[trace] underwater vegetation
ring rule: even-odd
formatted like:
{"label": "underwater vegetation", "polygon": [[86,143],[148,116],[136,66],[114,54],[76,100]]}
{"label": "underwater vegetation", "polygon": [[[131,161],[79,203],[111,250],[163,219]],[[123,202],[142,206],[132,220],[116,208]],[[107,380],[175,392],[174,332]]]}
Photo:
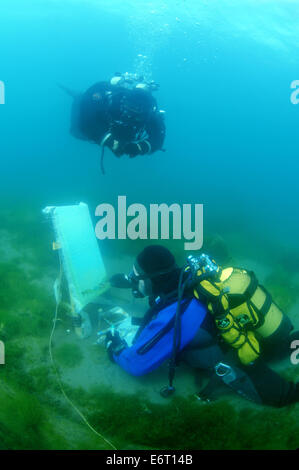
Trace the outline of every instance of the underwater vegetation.
{"label": "underwater vegetation", "polygon": [[44,407],[42,407],[36,397],[22,391],[18,391],[6,396],[2,393],[0,404],[0,414],[1,418],[0,433],[0,447],[14,449],[22,448],[24,449],[45,448],[46,444],[44,441],[41,430],[46,422],[46,415]]}
{"label": "underwater vegetation", "polygon": [[298,368],[294,367],[295,366],[291,366],[289,367],[288,367],[281,372],[280,371],[280,375],[284,378],[289,381],[297,382],[299,379],[299,373]]}
{"label": "underwater vegetation", "polygon": [[207,252],[211,256],[221,265],[227,265],[232,262],[232,258],[228,248],[225,241],[223,237],[218,234],[207,234],[204,241],[203,250]]}
{"label": "underwater vegetation", "polygon": [[201,404],[192,396],[184,398],[176,397],[164,405],[154,404],[137,395],[121,396],[103,388],[86,393],[81,389],[69,391],[70,395],[83,407],[89,402],[87,413],[91,424],[105,435],[110,437],[117,448],[122,449],[132,448],[163,449],[282,449],[296,448],[298,444],[298,424],[292,408],[281,410],[265,409],[259,410],[248,408],[237,411],[232,404],[222,400],[209,404]]}
{"label": "underwater vegetation", "polygon": [[0,311],[2,327],[2,334],[5,339],[7,337],[11,338],[21,335],[23,336],[30,335],[34,332],[39,332],[40,336],[48,331],[49,319],[49,306],[55,307],[53,301],[50,296],[34,283],[32,276],[19,268],[14,264],[4,263],[0,263]]}
{"label": "underwater vegetation", "polygon": [[[39,282],[46,274],[52,282],[57,271],[56,258],[50,250],[50,239],[47,226],[41,223],[39,217],[28,214],[18,222],[17,227],[7,217],[3,227],[11,236],[11,242],[18,250],[22,238],[23,254],[19,251],[17,257],[0,262],[0,340],[5,341],[6,365],[0,367],[0,449],[108,449],[108,444],[87,427],[62,395],[49,360],[48,344],[55,308],[51,283]],[[207,405],[199,403],[194,396],[182,397],[176,396],[162,405],[153,403],[145,396],[116,393],[110,388],[99,386],[86,390],[63,383],[64,389],[71,400],[84,414],[92,426],[119,449],[294,449],[298,447],[298,405],[280,409],[267,408],[244,404],[241,408],[231,399],[223,399]],[[266,280],[265,285],[271,292],[275,301],[287,310],[298,297],[296,283],[282,265]],[[66,343],[54,337],[53,346],[54,358],[64,383],[63,368],[71,369],[77,367],[83,359],[81,348],[69,338]],[[222,262],[231,259],[225,243],[219,236],[211,237],[206,244],[215,249]],[[62,308],[59,315],[58,329],[69,327],[67,311]],[[293,378],[295,369],[285,370],[286,376]],[[94,352],[88,355],[91,361],[100,361]],[[132,255],[136,255],[139,245],[135,241]],[[27,226],[28,222],[34,228],[35,238]],[[176,244],[178,256],[186,257]],[[33,269],[26,269],[29,260]],[[119,246],[120,253],[127,254]]]}
{"label": "underwater vegetation", "polygon": [[299,298],[299,280],[297,279],[295,280],[290,272],[286,270],[281,266],[276,266],[275,270],[265,279],[264,284],[265,288],[270,292],[273,297],[274,302],[285,312],[287,313],[296,302]]}
{"label": "underwater vegetation", "polygon": [[49,222],[44,217],[41,212],[41,208],[35,204],[25,204],[22,206],[18,200],[17,206],[9,205],[10,209],[2,209],[0,206],[1,220],[1,230],[5,230],[9,235],[10,239],[14,246],[16,251],[16,255],[13,260],[19,264],[30,263],[30,268],[34,271],[37,276],[41,273],[40,268],[47,265],[47,269],[57,269],[57,261],[51,249],[53,238]]}
{"label": "underwater vegetation", "polygon": [[299,252],[297,252],[293,250],[287,250],[285,247],[284,249],[278,250],[274,256],[274,261],[280,266],[281,266],[288,272],[292,275],[293,274],[298,274],[299,258]]}
{"label": "underwater vegetation", "polygon": [[67,343],[62,345],[55,349],[55,359],[58,363],[60,365],[66,367],[72,368],[78,366],[81,362],[83,358],[83,355],[81,350],[79,346],[75,344],[69,343]]}

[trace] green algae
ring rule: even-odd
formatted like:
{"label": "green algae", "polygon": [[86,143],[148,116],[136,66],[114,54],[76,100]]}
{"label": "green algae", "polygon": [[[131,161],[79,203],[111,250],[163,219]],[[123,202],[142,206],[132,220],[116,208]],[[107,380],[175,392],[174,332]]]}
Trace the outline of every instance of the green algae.
{"label": "green algae", "polygon": [[287,368],[281,372],[280,373],[281,376],[288,381],[296,382],[299,381],[299,372],[298,367],[294,366],[296,365],[291,365],[291,366]]}
{"label": "green algae", "polygon": [[36,207],[36,210],[33,210],[33,206],[24,205],[23,207],[19,204],[15,207],[11,207],[10,211],[6,210],[1,210],[1,229],[6,231],[10,236],[10,242],[15,248],[17,254],[15,260],[16,263],[23,262],[29,262],[35,273],[40,274],[42,271],[40,267],[47,266],[47,269],[56,269],[56,260],[51,248],[53,238],[53,234],[49,222],[46,221],[41,211],[40,207]]}
{"label": "green algae", "polygon": [[203,251],[206,252],[215,259],[218,264],[223,265],[227,265],[232,262],[232,258],[226,243],[224,239],[220,235],[216,234],[206,234],[203,247]]}
{"label": "green algae", "polygon": [[184,398],[177,397],[163,405],[154,404],[137,395],[118,396],[110,390],[102,388],[92,393],[86,393],[81,389],[75,391],[69,390],[70,395],[83,406],[89,401],[89,412],[87,412],[91,424],[107,436],[113,436],[113,442],[119,448],[126,449],[129,444],[135,448],[158,449],[200,449],[204,450],[219,449],[288,449],[295,448],[298,444],[298,425],[292,407],[283,410],[246,408],[240,411],[236,410],[233,405],[222,400],[209,404],[201,404],[193,397]]}
{"label": "green algae", "polygon": [[[50,250],[50,237],[45,235],[39,219],[27,214],[27,223],[31,227],[16,235],[16,244],[34,252],[34,256],[25,255],[19,259],[35,261],[35,269],[30,271],[24,270],[14,262],[0,263],[0,322],[3,326],[0,335],[6,346],[6,366],[0,367],[0,449],[99,449],[110,448],[105,441],[94,434],[87,428],[71,406],[63,397],[50,364],[48,352],[48,340],[53,321],[54,301],[35,281],[35,277],[54,267],[53,256]],[[75,405],[82,411],[93,427],[121,449],[293,449],[298,447],[298,405],[279,410],[263,407],[238,409],[231,403],[224,400],[205,405],[200,403],[193,397],[175,397],[162,405],[154,404],[144,396],[114,393],[112,389],[97,387],[88,391],[64,384],[65,391]],[[289,282],[285,269],[281,268],[267,279],[265,285],[282,308],[290,307],[296,300],[296,286]],[[58,366],[71,368],[78,365],[82,359],[81,349],[74,344],[54,345],[54,356]],[[222,263],[231,258],[223,240],[211,237],[207,242],[207,249],[215,250]],[[182,263],[186,255],[181,244],[167,243],[168,248],[174,249]],[[133,242],[130,248],[132,255],[147,244]],[[20,228],[6,220],[6,227],[17,232]],[[119,252],[123,254],[128,252],[128,243],[119,246]],[[64,320],[68,312],[60,312],[59,316]]]}
{"label": "green algae", "polygon": [[35,284],[30,276],[19,268],[13,263],[0,263],[0,319],[3,326],[3,335],[10,338],[35,334],[39,336],[48,331],[50,308],[54,309],[54,304],[52,299],[43,290]]}
{"label": "green algae", "polygon": [[285,270],[283,267],[279,266],[265,279],[264,286],[271,294],[275,303],[284,311],[287,313],[296,302],[299,298],[299,286],[290,272]]}
{"label": "green algae", "polygon": [[297,274],[298,274],[299,258],[299,252],[294,250],[291,250],[284,248],[283,249],[278,251],[276,254],[277,264],[283,268],[286,272],[292,275]]}
{"label": "green algae", "polygon": [[56,361],[57,361],[58,365],[63,366],[68,368],[72,368],[77,366],[81,363],[83,359],[83,355],[80,347],[76,344],[69,343],[65,343],[57,348],[55,348],[54,356]]}

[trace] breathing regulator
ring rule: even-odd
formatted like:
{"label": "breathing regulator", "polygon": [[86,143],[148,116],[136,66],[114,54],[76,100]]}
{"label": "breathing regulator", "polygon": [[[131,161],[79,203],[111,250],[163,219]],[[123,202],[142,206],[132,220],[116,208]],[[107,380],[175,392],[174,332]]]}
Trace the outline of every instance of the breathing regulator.
{"label": "breathing regulator", "polygon": [[191,273],[191,277],[193,281],[198,281],[198,271],[204,271],[209,277],[213,277],[215,275],[219,272],[219,266],[206,254],[202,254],[198,256],[194,256],[190,255],[187,259],[187,263],[185,267],[185,271],[189,268]]}

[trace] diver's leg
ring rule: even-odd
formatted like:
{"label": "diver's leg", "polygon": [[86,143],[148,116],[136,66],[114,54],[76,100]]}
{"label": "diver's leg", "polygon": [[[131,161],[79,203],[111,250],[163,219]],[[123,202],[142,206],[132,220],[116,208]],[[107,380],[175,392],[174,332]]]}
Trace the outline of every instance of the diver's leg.
{"label": "diver's leg", "polygon": [[282,407],[299,401],[299,383],[295,384],[287,381],[281,377],[260,360],[250,366],[243,366],[237,365],[230,357],[226,357],[220,363],[216,364],[215,369],[216,375],[211,379],[211,383],[203,390],[199,394],[200,397],[209,398],[209,394],[213,394],[213,390],[220,385],[219,379],[229,387],[240,395],[249,400],[259,404],[277,407]]}
{"label": "diver's leg", "polygon": [[206,370],[211,369],[220,361],[224,358],[224,354],[219,346],[208,332],[200,328],[192,341],[184,350],[180,355],[178,359],[182,360],[192,367],[198,369],[202,369]]}
{"label": "diver's leg", "polygon": [[247,374],[239,366],[239,362],[237,359],[236,351],[230,350],[228,353],[221,349],[214,339],[208,336],[201,330],[196,336],[193,342],[181,353],[180,358],[193,367],[209,373],[210,379],[208,383],[198,392],[198,397],[203,400],[209,400],[215,398],[215,392],[221,392],[223,385],[227,386],[239,394],[247,399],[261,404],[261,399],[255,388],[254,384]]}
{"label": "diver's leg", "polygon": [[[204,389],[199,392],[199,396],[204,399],[212,397],[215,390],[220,386],[222,382],[240,395],[247,399],[257,403],[271,406],[280,407],[299,401],[299,385],[286,381],[264,363],[260,360],[251,366],[243,366],[237,365],[231,354],[224,354],[217,345],[212,345],[205,348],[192,349],[184,352],[181,358],[191,366],[197,369],[211,371],[215,371],[220,364],[219,374],[224,367],[225,375],[219,377],[214,373],[210,383]],[[226,376],[225,366],[228,373]]]}
{"label": "diver's leg", "polygon": [[252,366],[244,366],[243,369],[251,380],[261,399],[262,404],[278,407],[285,406],[299,401],[299,384],[295,384],[284,379],[277,373],[270,368],[262,361],[258,360]]}
{"label": "diver's leg", "polygon": [[[180,355],[180,358],[194,368],[209,371],[213,371],[215,379],[212,379],[212,384],[207,386],[204,390],[199,393],[200,398],[203,392],[204,398],[208,398],[208,395],[213,393],[213,389],[217,388],[222,382],[244,397],[254,402],[272,406],[281,407],[299,401],[299,385],[286,381],[270,368],[260,359],[250,366],[242,366],[238,360],[235,350],[230,350],[228,353],[221,349],[212,336],[204,330],[199,330],[194,339]],[[216,375],[215,370],[218,370],[219,376]]]}

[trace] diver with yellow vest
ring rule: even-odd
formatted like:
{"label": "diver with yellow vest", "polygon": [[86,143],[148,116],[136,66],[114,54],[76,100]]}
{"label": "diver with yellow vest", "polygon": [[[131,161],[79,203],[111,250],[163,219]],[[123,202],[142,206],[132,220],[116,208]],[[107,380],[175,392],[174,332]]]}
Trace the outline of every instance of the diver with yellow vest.
{"label": "diver with yellow vest", "polygon": [[211,379],[208,384],[198,395],[200,399],[211,399],[219,384],[224,384],[246,398],[258,403],[274,406],[283,406],[299,401],[299,385],[285,380],[265,363],[265,359],[291,354],[290,345],[294,339],[299,339],[299,332],[291,333],[293,328],[290,320],[273,301],[270,295],[259,283],[253,272],[233,267],[223,269],[207,255],[189,256],[183,269],[178,267],[171,252],[162,246],[152,245],[144,249],[136,258],[132,272],[128,275],[116,275],[110,280],[113,287],[130,287],[134,297],[148,297],[150,307],[142,319],[133,344],[129,347],[116,331],[109,332],[106,338],[106,345],[109,358],[129,373],[138,376],[156,369],[165,360],[169,360],[169,384],[160,391],[163,397],[171,395],[175,390],[173,384],[176,366],[181,362],[185,362],[200,371],[207,371]]}
{"label": "diver with yellow vest", "polygon": [[[269,292],[259,284],[254,272],[243,269],[230,267],[223,269],[207,257],[209,264],[198,269],[196,273],[198,281],[194,290],[195,297],[199,299],[203,298],[207,301],[209,310],[215,319],[215,323],[224,341],[237,350],[239,359],[242,364],[247,365],[258,359],[261,354],[261,341],[265,350],[275,345],[279,346],[288,338],[293,327],[290,320],[273,301]],[[206,277],[207,269],[212,265],[215,270],[210,270]]]}

